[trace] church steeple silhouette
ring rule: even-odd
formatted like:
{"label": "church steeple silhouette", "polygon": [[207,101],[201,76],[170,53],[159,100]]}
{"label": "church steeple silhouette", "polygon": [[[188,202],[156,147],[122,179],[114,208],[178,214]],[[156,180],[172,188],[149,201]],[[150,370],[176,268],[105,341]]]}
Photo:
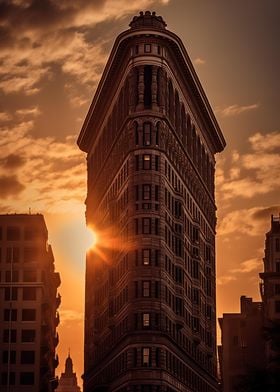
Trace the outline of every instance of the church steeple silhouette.
{"label": "church steeple silhouette", "polygon": [[73,372],[73,363],[72,359],[70,355],[70,348],[68,352],[68,357],[66,358],[65,365],[65,372],[62,373],[60,378],[58,387],[55,392],[81,392],[80,388],[77,383],[77,380],[76,373]]}

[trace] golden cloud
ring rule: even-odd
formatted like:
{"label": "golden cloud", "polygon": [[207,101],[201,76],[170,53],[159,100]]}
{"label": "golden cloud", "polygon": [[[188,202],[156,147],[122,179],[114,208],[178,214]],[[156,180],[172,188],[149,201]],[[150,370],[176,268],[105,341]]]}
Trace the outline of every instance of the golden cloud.
{"label": "golden cloud", "polygon": [[[23,122],[11,129],[2,128],[3,139],[0,142],[0,149],[2,158],[0,164],[0,178],[5,186],[6,208],[9,203],[9,211],[21,211],[23,206],[30,207],[34,210],[45,212],[82,211],[86,185],[86,169],[83,155],[76,146],[76,136],[70,136],[61,141],[51,137],[43,138],[35,138],[31,133],[33,126],[33,122]],[[5,177],[7,168],[7,163],[11,172],[10,181]],[[14,194],[21,192],[21,200],[15,199]]]}
{"label": "golden cloud", "polygon": [[258,109],[260,106],[260,104],[258,103],[253,103],[255,104],[247,105],[240,105],[236,104],[228,106],[224,108],[216,108],[215,112],[223,117],[230,117],[239,115],[245,112],[246,112]]}
{"label": "golden cloud", "polygon": [[230,160],[230,166],[225,159],[217,159],[217,198],[220,200],[231,200],[234,198],[252,198],[257,195],[262,195],[279,190],[280,184],[279,168],[280,166],[280,154],[276,152],[280,149],[280,136],[278,132],[273,132],[265,135],[258,133],[254,134],[249,138],[249,142],[251,150],[247,153],[242,154],[234,151]]}
{"label": "golden cloud", "polygon": [[234,211],[230,212],[223,217],[220,221],[218,226],[217,231],[218,236],[224,236],[233,235],[237,236],[244,235],[254,236],[263,235],[269,229],[270,217],[273,214],[279,214],[280,210],[280,205],[276,206],[271,206],[261,207],[261,206],[248,209],[241,209]]}

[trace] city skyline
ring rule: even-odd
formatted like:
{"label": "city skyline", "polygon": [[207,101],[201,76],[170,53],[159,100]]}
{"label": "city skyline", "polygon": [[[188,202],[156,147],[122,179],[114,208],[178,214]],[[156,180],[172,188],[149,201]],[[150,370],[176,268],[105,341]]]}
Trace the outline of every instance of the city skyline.
{"label": "city skyline", "polygon": [[[20,11],[20,2],[3,2],[0,7],[4,10],[2,24],[6,39],[2,41],[3,70],[7,73],[0,83],[2,101],[0,118],[2,122],[0,183],[1,187],[1,213],[28,212],[28,208],[45,215],[58,270],[62,278],[61,326],[59,330],[63,337],[58,348],[63,362],[70,344],[77,373],[81,374],[82,343],[73,347],[70,343],[74,325],[78,334],[82,334],[84,258],[81,253],[86,246],[86,242],[78,247],[68,245],[84,234],[85,164],[84,157],[75,144],[81,125],[115,37],[121,31],[126,29],[132,16],[142,9],[154,10],[166,20],[169,29],[181,37],[188,51],[227,141],[227,149],[217,161],[218,250],[217,263],[218,313],[236,311],[241,293],[258,299],[256,274],[262,270],[264,235],[268,228],[270,214],[279,212],[277,193],[279,182],[278,170],[280,141],[277,105],[276,71],[279,60],[276,41],[279,6],[276,1],[263,2],[245,2],[244,6],[224,5],[219,1],[209,4],[202,2],[190,4],[172,1],[154,1],[122,2],[125,12],[115,8],[112,2],[83,2],[71,9],[65,5],[60,7],[46,1],[43,8],[34,2],[32,7]],[[19,38],[12,29],[13,22],[18,24]],[[77,295],[71,297],[73,282]],[[46,21],[40,26],[36,20]]]}

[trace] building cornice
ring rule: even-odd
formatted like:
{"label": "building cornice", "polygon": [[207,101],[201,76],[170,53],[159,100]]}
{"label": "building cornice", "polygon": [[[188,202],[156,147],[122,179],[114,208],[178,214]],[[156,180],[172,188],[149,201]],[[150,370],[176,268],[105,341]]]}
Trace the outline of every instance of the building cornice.
{"label": "building cornice", "polygon": [[100,81],[78,138],[78,145],[84,151],[89,151],[93,125],[95,121],[94,128],[98,128],[100,125],[108,108],[107,102],[111,102],[110,98],[114,93],[114,86],[118,86],[117,80],[121,77],[121,68],[126,68],[129,64],[130,56],[127,56],[127,62],[124,57],[130,48],[128,42],[136,38],[142,37],[146,39],[151,36],[164,40],[165,44],[169,49],[176,59],[178,72],[183,81],[186,86],[190,86],[190,90],[192,91],[196,110],[201,114],[205,125],[204,130],[208,136],[208,138],[212,143],[214,152],[219,152],[223,150],[226,144],[223,135],[203,89],[196,74],[195,70],[184,46],[180,38],[175,34],[168,30],[155,28],[152,26],[143,26],[143,28],[130,29],[123,32],[117,37],[106,66]]}

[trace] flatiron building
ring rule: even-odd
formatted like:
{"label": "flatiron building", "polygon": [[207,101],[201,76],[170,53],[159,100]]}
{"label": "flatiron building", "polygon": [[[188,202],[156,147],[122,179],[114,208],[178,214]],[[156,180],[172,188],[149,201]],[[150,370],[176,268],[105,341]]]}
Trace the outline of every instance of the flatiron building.
{"label": "flatiron building", "polygon": [[88,187],[86,202],[86,218],[88,226],[93,226],[99,234],[99,251],[88,252],[86,267],[85,318],[85,357],[84,392],[110,391],[153,392],[197,391],[212,392],[218,391],[216,350],[215,243],[216,212],[214,193],[215,154],[224,150],[225,141],[187,53],[180,39],[166,28],[163,18],[147,11],[134,17],[129,28],[117,37],[78,139],[79,148],[87,153]]}

